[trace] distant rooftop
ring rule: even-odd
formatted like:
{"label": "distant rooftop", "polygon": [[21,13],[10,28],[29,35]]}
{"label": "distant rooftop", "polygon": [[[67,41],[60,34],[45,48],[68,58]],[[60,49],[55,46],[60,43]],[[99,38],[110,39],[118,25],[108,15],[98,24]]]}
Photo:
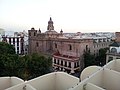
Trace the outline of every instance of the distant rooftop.
{"label": "distant rooftop", "polygon": [[120,42],[115,42],[111,44],[109,45],[111,46],[120,47]]}

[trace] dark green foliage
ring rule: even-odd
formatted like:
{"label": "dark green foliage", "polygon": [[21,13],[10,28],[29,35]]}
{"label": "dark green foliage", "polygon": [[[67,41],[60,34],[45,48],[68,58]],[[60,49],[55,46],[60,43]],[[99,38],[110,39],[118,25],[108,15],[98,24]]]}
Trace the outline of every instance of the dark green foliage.
{"label": "dark green foliage", "polygon": [[108,49],[109,48],[103,48],[99,50],[99,54],[96,56],[93,55],[89,52],[91,51],[88,51],[84,52],[84,63],[85,67],[89,66],[94,65],[102,66],[106,64],[106,53]]}
{"label": "dark green foliage", "polygon": [[89,52],[84,52],[84,66],[87,67],[93,65],[95,65],[95,56],[93,55]]}
{"label": "dark green foliage", "polygon": [[25,80],[31,79],[39,76],[50,72],[50,68],[52,67],[52,60],[51,58],[47,58],[43,56],[36,54],[21,56],[20,56],[16,54],[15,55],[15,50],[13,46],[3,42],[0,42],[0,76],[16,76],[21,78]]}
{"label": "dark green foliage", "polygon": [[18,72],[17,70],[19,69],[19,62],[20,62],[18,58],[18,55],[14,54],[9,54],[5,55],[1,55],[0,59],[1,63],[2,67],[1,65],[2,73],[0,73],[2,77],[3,76],[17,76]]}
{"label": "dark green foliage", "polygon": [[34,55],[28,56],[28,55],[21,58],[22,62],[21,66],[23,66],[24,67],[22,71],[22,75],[24,75],[19,77],[21,77],[25,80],[31,79],[39,76],[47,73],[50,72],[50,69],[52,65],[52,64],[51,60],[52,62],[51,58],[47,58],[43,56],[41,56],[37,54],[32,54]]}
{"label": "dark green foliage", "polygon": [[13,46],[9,44],[4,42],[0,42],[0,54],[15,54],[15,50],[14,46]]}
{"label": "dark green foliage", "polygon": [[98,65],[102,66],[106,64],[106,53],[108,49],[109,48],[103,48],[99,50],[99,54],[96,58],[97,64]]}

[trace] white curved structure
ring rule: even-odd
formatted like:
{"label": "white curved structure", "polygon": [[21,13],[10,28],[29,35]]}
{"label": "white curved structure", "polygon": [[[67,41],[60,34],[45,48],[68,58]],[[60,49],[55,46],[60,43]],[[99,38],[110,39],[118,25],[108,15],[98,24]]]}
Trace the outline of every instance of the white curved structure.
{"label": "white curved structure", "polygon": [[[91,66],[87,68],[82,72],[81,76],[83,80],[80,82],[79,83],[79,78],[77,78],[66,73],[62,72],[55,72],[41,76],[37,78],[33,79],[29,81],[23,82],[24,81],[15,77],[0,77],[0,90],[120,90],[120,59],[116,59],[116,60],[111,61],[103,67],[93,66]],[[84,79],[86,77],[87,77],[88,78]],[[83,75],[87,75],[85,76]]]}
{"label": "white curved structure", "polygon": [[80,76],[81,81],[82,81],[87,78],[94,73],[100,69],[102,67],[96,66],[88,66],[90,67],[86,67],[82,72]]}

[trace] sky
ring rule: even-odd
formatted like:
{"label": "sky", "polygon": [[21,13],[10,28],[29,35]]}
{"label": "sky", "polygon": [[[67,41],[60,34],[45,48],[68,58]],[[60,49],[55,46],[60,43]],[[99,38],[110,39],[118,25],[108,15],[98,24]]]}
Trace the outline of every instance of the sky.
{"label": "sky", "polygon": [[75,33],[78,32],[115,32],[120,31],[120,0],[0,0],[0,28],[2,28],[9,31],[9,30],[18,31],[28,30],[32,28],[33,26],[35,29],[39,29],[40,28],[42,32],[45,32],[47,29],[48,21],[51,16],[54,23],[54,27],[57,32],[59,32],[62,28],[63,32]]}

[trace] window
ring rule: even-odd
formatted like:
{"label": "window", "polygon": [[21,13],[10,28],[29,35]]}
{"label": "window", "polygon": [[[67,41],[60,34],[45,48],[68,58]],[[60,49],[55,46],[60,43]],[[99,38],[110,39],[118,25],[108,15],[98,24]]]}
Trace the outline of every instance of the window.
{"label": "window", "polygon": [[88,45],[86,45],[86,52],[88,49]]}
{"label": "window", "polygon": [[9,44],[11,44],[11,38],[9,38]]}
{"label": "window", "polygon": [[96,53],[94,49],[94,55]]}
{"label": "window", "polygon": [[56,59],[54,59],[54,63],[56,64]]}
{"label": "window", "polygon": [[74,68],[76,68],[76,62],[74,62]]}
{"label": "window", "polygon": [[17,46],[19,46],[19,38],[17,38]]}
{"label": "window", "polygon": [[36,33],[34,31],[34,36],[36,36]]}
{"label": "window", "polygon": [[36,44],[37,48],[39,45],[37,41]]}
{"label": "window", "polygon": [[15,47],[15,38],[13,38],[13,43]]}
{"label": "window", "polygon": [[57,44],[55,42],[55,48],[57,48]]}
{"label": "window", "polygon": [[77,67],[79,67],[79,60],[77,63]]}
{"label": "window", "polygon": [[69,66],[71,69],[71,62],[69,62]]}
{"label": "window", "polygon": [[116,48],[112,48],[111,51],[111,53],[117,53],[117,49]]}
{"label": "window", "polygon": [[31,36],[31,33],[29,31],[29,36]]}
{"label": "window", "polygon": [[17,47],[17,51],[19,51],[19,47]]}
{"label": "window", "polygon": [[61,59],[61,65],[63,65],[63,61]]}
{"label": "window", "polygon": [[58,66],[59,64],[59,59],[58,61]]}
{"label": "window", "polygon": [[72,47],[69,43],[69,50],[72,50]]}
{"label": "window", "polygon": [[67,67],[67,62],[65,60],[65,67]]}

